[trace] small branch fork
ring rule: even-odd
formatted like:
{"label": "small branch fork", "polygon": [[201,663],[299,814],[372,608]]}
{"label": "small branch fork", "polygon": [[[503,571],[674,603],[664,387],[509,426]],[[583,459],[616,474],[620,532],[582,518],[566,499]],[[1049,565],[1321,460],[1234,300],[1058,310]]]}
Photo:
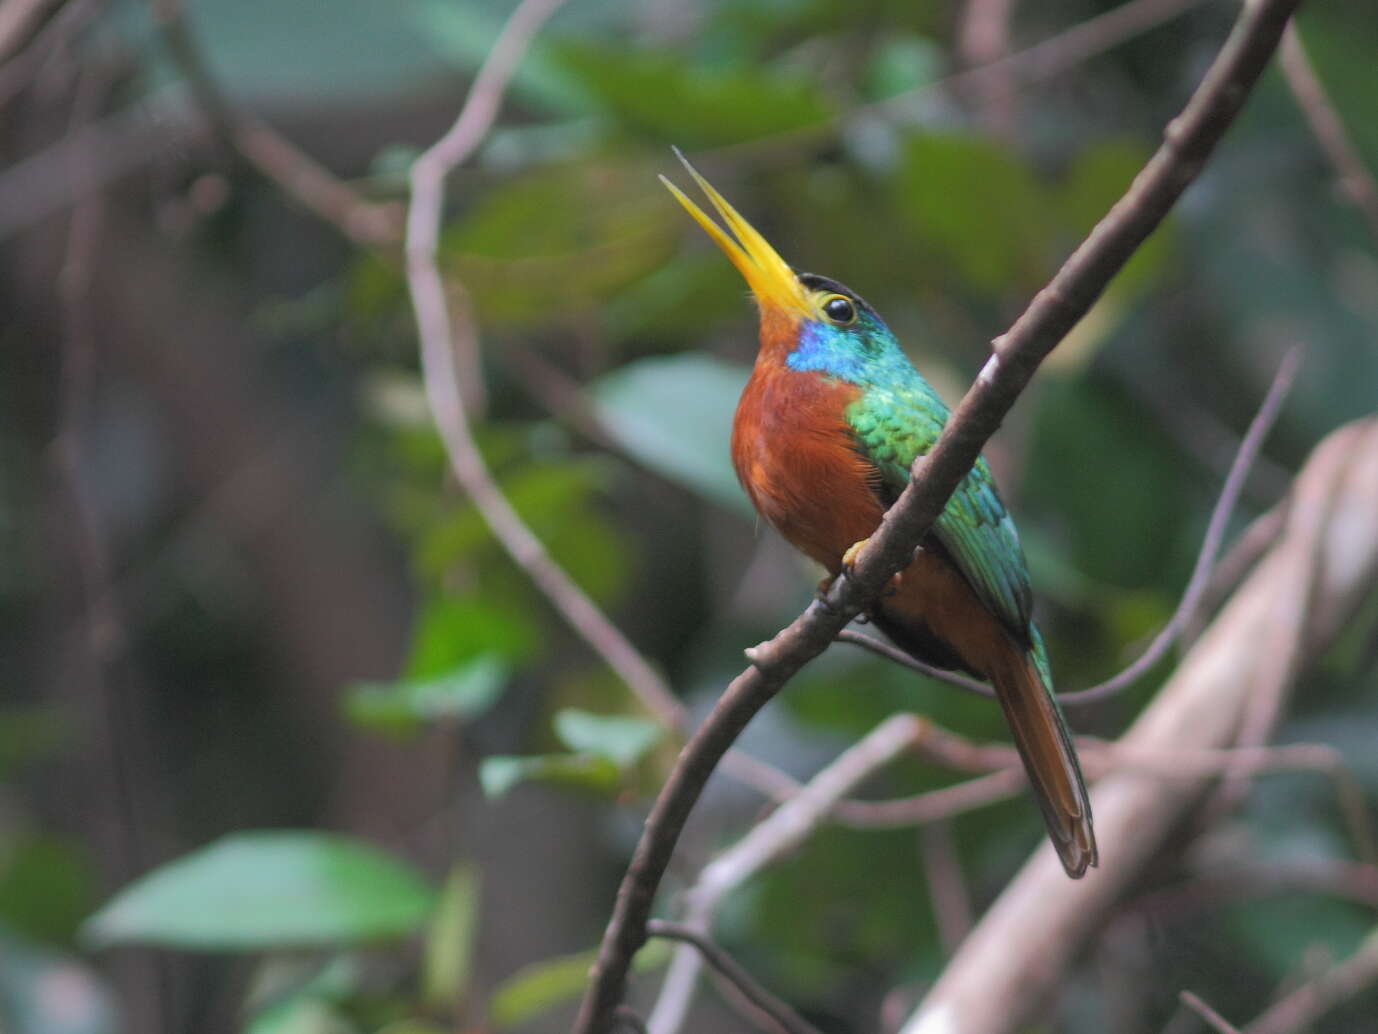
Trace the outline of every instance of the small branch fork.
{"label": "small branch fork", "polygon": [[622,886],[574,1030],[576,1034],[603,1034],[623,997],[630,960],[645,940],[650,908],[684,823],[713,769],[748,722],[805,663],[817,656],[907,561],[1045,356],[1084,315],[1137,248],[1150,235],[1204,165],[1270,59],[1298,0],[1254,0],[1246,4],[1232,33],[1181,115],[1168,124],[1163,143],[1123,196],[1006,334],[993,341],[993,353],[930,453],[915,463],[910,484],[862,551],[850,576],[837,578],[824,601],[816,602],[776,637],[751,651],[752,665],[732,682],[710,715],[688,743],[650,813]]}

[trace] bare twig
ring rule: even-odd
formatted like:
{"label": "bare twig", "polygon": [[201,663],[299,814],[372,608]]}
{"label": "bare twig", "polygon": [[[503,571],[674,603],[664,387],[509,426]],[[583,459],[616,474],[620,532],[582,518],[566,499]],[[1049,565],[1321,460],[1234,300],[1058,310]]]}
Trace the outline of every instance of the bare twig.
{"label": "bare twig", "polygon": [[910,797],[880,801],[846,800],[834,808],[833,817],[839,824],[858,829],[883,829],[912,826],[942,820],[1013,797],[1021,791],[1028,781],[1020,766],[1000,769],[976,778]]}
{"label": "bare twig", "polygon": [[[1116,773],[1140,773],[1164,780],[1191,780],[1227,774],[1244,778],[1285,771],[1309,771],[1325,775],[1334,786],[1337,802],[1359,857],[1369,863],[1378,862],[1378,840],[1363,792],[1340,752],[1328,744],[1304,743],[1219,749],[1146,749],[1130,744],[1078,738],[1077,745],[1085,774],[1093,779]],[[832,813],[840,823],[857,828],[891,828],[921,825],[1001,800],[1019,789],[1025,778],[1016,750],[1004,744],[977,744],[929,722],[912,749],[951,770],[991,772],[990,776],[908,797],[881,801],[840,801]]]}
{"label": "bare twig", "polygon": [[1243,1034],[1300,1034],[1331,1009],[1378,983],[1378,932],[1369,935],[1351,956],[1289,994],[1246,1027]]}
{"label": "bare twig", "polygon": [[1014,0],[967,0],[963,6],[958,37],[958,49],[964,64],[970,67],[986,69],[976,88],[976,95],[979,100],[979,113],[987,131],[1004,139],[1012,137],[1017,125],[1018,99],[1014,69],[1002,59],[1009,57],[1011,49],[1010,27],[1013,15]]}
{"label": "bare twig", "polygon": [[1179,993],[1179,999],[1182,1004],[1196,1014],[1218,1034],[1241,1034],[1238,1028],[1229,1023],[1214,1009],[1197,995],[1189,991],[1184,990]]}
{"label": "bare twig", "polygon": [[0,62],[4,61],[23,48],[28,40],[37,32],[53,8],[59,7],[65,0],[11,0],[0,8]]}
{"label": "bare twig", "polygon": [[1280,536],[1284,530],[1288,505],[1285,498],[1271,509],[1253,520],[1241,533],[1215,567],[1203,593],[1195,617],[1185,625],[1182,635],[1183,643],[1189,645],[1199,636],[1206,615],[1213,613],[1228,594],[1237,586]]}
{"label": "bare twig", "polygon": [[524,0],[514,12],[476,78],[460,114],[448,132],[416,160],[411,173],[412,196],[406,223],[407,279],[420,339],[423,375],[428,399],[455,475],[500,543],[573,627],[631,689],[652,714],[670,727],[683,727],[683,710],[665,682],[607,617],[555,562],[498,489],[469,431],[465,402],[457,383],[455,350],[473,354],[477,349],[477,328],[462,301],[462,289],[452,282],[448,293],[436,260],[445,177],[479,145],[496,116],[504,89],[530,39],[563,0]]}
{"label": "bare twig", "polygon": [[1126,902],[1124,913],[1150,916],[1155,924],[1161,925],[1177,921],[1198,920],[1205,910],[1245,898],[1266,897],[1288,894],[1322,894],[1378,910],[1378,865],[1321,856],[1316,856],[1261,863],[1252,861],[1213,869],[1189,881],[1153,891]]}
{"label": "bare twig", "polygon": [[400,214],[396,205],[375,203],[362,196],[262,120],[234,108],[224,96],[212,74],[187,21],[183,0],[151,0],[152,14],[167,47],[187,81],[196,100],[220,135],[258,172],[276,184],[289,197],[357,243],[372,247],[395,248],[401,240]]}
{"label": "bare twig", "polygon": [[1367,167],[1313,67],[1296,27],[1293,23],[1285,33],[1280,52],[1280,62],[1285,78],[1317,141],[1338,174],[1340,186],[1361,214],[1374,241],[1378,244],[1378,184]]}
{"label": "bare twig", "polygon": [[777,636],[747,653],[752,665],[734,680],[686,746],[650,814],[620,890],[574,1029],[577,1034],[602,1034],[622,998],[631,957],[645,940],[645,925],[658,887],[684,823],[713,769],[747,723],[802,666],[825,650],[834,637],[904,566],[1046,355],[1087,312],[1111,280],[1164,217],[1202,168],[1264,69],[1298,0],[1255,0],[1245,6],[1233,32],[1181,115],[1166,127],[1164,142],[1122,197],[1006,334],[993,341],[993,353],[931,451],[914,464],[910,483],[861,552],[850,574],[836,579],[825,600],[817,601]]}
{"label": "bare twig", "polygon": [[[1174,614],[1136,660],[1106,681],[1084,690],[1058,693],[1058,699],[1063,704],[1075,706],[1100,702],[1129,688],[1156,665],[1193,621],[1209,584],[1230,518],[1252,465],[1277,416],[1298,371],[1301,359],[1301,350],[1294,348],[1286,354],[1266,395],[1243,438],[1214,507],[1192,573]],[[860,646],[901,665],[965,691],[992,698],[993,690],[982,681],[931,666],[888,644],[866,634],[848,629],[837,635],[838,641]]]}
{"label": "bare twig", "polygon": [[[859,784],[907,750],[924,735],[930,725],[913,715],[897,715],[882,723],[826,767],[768,817],[705,868],[692,889],[687,892],[683,921],[687,928],[707,934],[715,910],[726,895],[775,860],[794,849],[826,819],[831,809]],[[652,1034],[672,1034],[680,1029],[690,1006],[703,962],[692,950],[679,950],[672,961],[650,1020]]]}
{"label": "bare twig", "polygon": [[[1317,448],[1297,481],[1293,506],[1328,508],[1326,545],[1317,557],[1310,542],[1284,537],[1225,607],[1121,742],[1124,749],[1143,754],[1215,753],[1232,742],[1259,671],[1261,638],[1271,630],[1274,604],[1280,596],[1304,590],[1311,573],[1298,570],[1297,554],[1313,558],[1323,578],[1307,628],[1306,658],[1315,656],[1338,631],[1370,590],[1378,570],[1378,535],[1370,516],[1378,505],[1378,422],[1370,421],[1341,428]],[[1080,882],[1067,881],[1051,849],[1039,849],[972,931],[905,1029],[906,1034],[946,1034],[969,1031],[1006,1034],[1019,1029],[1059,985],[1071,959],[1102,924],[1104,916],[1200,796],[1209,777],[1146,780],[1138,773],[1124,770],[1101,779],[1092,790],[1092,804],[1103,849],[1102,867]]]}
{"label": "bare twig", "polygon": [[944,953],[950,955],[971,928],[973,920],[972,905],[951,825],[947,820],[940,820],[919,826],[917,833],[925,877]]}
{"label": "bare twig", "polygon": [[647,931],[650,936],[678,941],[691,947],[738,991],[749,1004],[763,1013],[776,1025],[788,1034],[819,1034],[818,1030],[801,1017],[785,1002],[764,988],[734,959],[708,936],[686,925],[657,920],[648,922]]}

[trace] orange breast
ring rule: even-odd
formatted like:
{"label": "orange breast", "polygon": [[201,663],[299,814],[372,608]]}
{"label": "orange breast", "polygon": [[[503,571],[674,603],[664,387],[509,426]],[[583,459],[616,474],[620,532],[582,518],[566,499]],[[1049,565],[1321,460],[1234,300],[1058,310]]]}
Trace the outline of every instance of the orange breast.
{"label": "orange breast", "polygon": [[[842,556],[851,545],[872,535],[884,512],[872,486],[875,470],[855,449],[844,413],[860,392],[856,387],[811,373],[801,373],[769,360],[757,364],[739,402],[733,426],[732,459],[740,480],[759,513],[793,545],[835,575],[840,571]],[[934,638],[956,654],[965,668],[981,675],[989,670],[992,651],[1009,651],[1009,637],[936,542],[931,541],[904,572],[898,591],[880,600],[878,610],[892,636],[915,655],[931,654],[921,643]]]}
{"label": "orange breast", "polygon": [[758,363],[739,403],[733,426],[732,457],[739,479],[761,515],[794,546],[836,574],[844,551],[853,543],[870,535],[879,522],[883,509],[870,488],[871,466],[856,452],[843,412],[858,396],[859,388],[809,372],[801,373],[775,363]]}

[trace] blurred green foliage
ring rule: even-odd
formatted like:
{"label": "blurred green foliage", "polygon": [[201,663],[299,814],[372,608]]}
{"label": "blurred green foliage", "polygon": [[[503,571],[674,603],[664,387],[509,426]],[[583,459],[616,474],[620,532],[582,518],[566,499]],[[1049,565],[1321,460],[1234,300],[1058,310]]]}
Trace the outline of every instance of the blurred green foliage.
{"label": "blurred green foliage", "polygon": [[[309,510],[312,545],[351,518],[382,538],[409,632],[384,671],[354,670],[313,691],[307,639],[349,656],[351,629],[309,626],[339,582],[280,609],[253,560],[263,525],[236,543],[203,514],[238,483],[183,456],[177,393],[125,355],[103,371],[90,473],[145,692],[112,722],[97,689],[64,666],[73,636],[4,632],[0,679],[26,690],[0,709],[0,1028],[24,1034],[104,1034],[120,1029],[115,997],[137,998],[116,963],[138,944],[211,953],[212,961],[175,969],[167,1010],[186,1028],[301,1034],[565,1029],[639,818],[677,750],[509,559],[452,481],[425,407],[400,262],[348,250],[223,156],[169,144],[117,206],[111,238],[138,230],[233,298],[231,325],[253,344],[233,357],[283,396],[285,411],[328,425],[329,449],[309,453],[330,484],[248,492],[266,524]],[[1230,12],[1207,4],[1044,83],[1015,82],[1005,129],[985,94],[939,83],[960,66],[961,3],[822,0],[643,5],[570,0],[519,69],[500,122],[474,161],[452,178],[441,265],[464,287],[481,326],[484,406],[474,430],[501,489],[562,568],[618,621],[698,715],[742,665],[740,650],[777,630],[805,604],[818,574],[759,529],[726,458],[731,415],[754,354],[754,318],[740,279],[655,182],[680,145],[792,264],[842,279],[882,311],[938,390],[954,402],[998,335],[1128,184],[1220,42]],[[1288,345],[1306,343],[1308,363],[1235,526],[1266,508],[1316,440],[1378,399],[1378,257],[1277,76],[1270,74],[1203,178],[1047,365],[988,452],[1026,544],[1056,674],[1070,688],[1105,677],[1133,655],[1173,611],[1231,449]],[[1373,910],[1337,894],[1205,901],[1188,916],[1153,907],[1154,896],[1232,867],[1300,857],[1347,861],[1351,850],[1327,783],[1291,774],[1268,777],[1224,828],[1183,831],[1076,969],[1045,1030],[1159,1032],[1186,985],[1234,1017],[1252,1016],[1319,951],[1341,958],[1373,930]],[[194,26],[230,99],[264,114],[383,199],[402,191],[404,163],[442,129],[514,4],[471,0],[403,4],[205,1],[191,5]],[[726,947],[831,1032],[872,1030],[887,995],[907,996],[939,973],[945,954],[914,835],[825,829],[729,899],[716,930]],[[748,732],[746,748],[802,778],[892,713],[912,709],[977,740],[1005,736],[993,706],[841,647],[808,668]],[[24,416],[0,441],[0,614],[62,614],[80,580],[44,536],[42,468],[56,413],[29,409],[60,375],[55,354],[28,368],[20,349],[0,350],[0,410]],[[1352,760],[1370,802],[1378,791],[1372,607],[1300,690],[1283,738],[1329,741]],[[1321,75],[1370,166],[1378,169],[1378,22],[1359,6],[1314,5],[1301,24]],[[1033,807],[1020,798],[954,820],[958,859],[976,906],[990,902],[1042,833]],[[63,766],[99,764],[105,726],[159,788],[137,811],[136,875],[101,829],[130,821],[64,803],[79,783]],[[125,2],[86,31],[88,53],[124,55],[110,105],[157,108],[179,77],[154,42],[143,6]],[[682,880],[760,813],[727,790],[709,794],[684,846]],[[1014,4],[1013,39],[1035,42],[1112,7],[1109,2]],[[866,788],[874,796],[922,793],[962,776],[908,759]],[[1152,680],[1076,721],[1086,732],[1113,737],[1153,690]],[[1378,1007],[1369,993],[1317,1026],[1318,1033],[1358,1031]],[[70,1010],[58,1015],[31,989],[57,974],[71,980]],[[188,217],[186,198],[223,182],[229,202]],[[61,338],[34,314],[5,344]],[[712,999],[698,1029],[740,1030]],[[336,547],[326,566],[348,572],[361,563],[354,547]],[[252,954],[250,987],[216,953]],[[669,957],[655,944],[637,956],[644,971]]]}

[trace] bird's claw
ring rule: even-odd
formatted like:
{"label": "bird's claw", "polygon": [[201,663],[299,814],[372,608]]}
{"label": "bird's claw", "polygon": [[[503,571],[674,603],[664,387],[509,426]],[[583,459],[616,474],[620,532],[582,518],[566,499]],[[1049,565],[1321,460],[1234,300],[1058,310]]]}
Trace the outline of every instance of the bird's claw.
{"label": "bird's claw", "polygon": [[[841,562],[843,572],[850,578],[856,562],[861,552],[869,541],[869,538],[855,542],[844,552]],[[896,594],[902,585],[903,577],[902,573],[898,572],[891,577],[885,589],[881,594],[882,598]]]}

